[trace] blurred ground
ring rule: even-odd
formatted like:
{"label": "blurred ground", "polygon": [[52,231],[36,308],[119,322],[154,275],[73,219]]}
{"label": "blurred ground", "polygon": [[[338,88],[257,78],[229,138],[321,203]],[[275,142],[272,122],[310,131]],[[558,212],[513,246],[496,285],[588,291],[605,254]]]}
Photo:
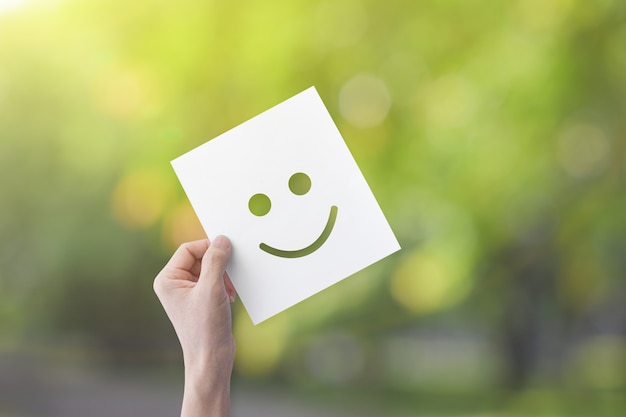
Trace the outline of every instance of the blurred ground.
{"label": "blurred ground", "polygon": [[[36,357],[16,354],[3,354],[0,358],[0,416],[33,417],[98,417],[125,416],[142,417],[175,416],[179,414],[182,394],[182,375],[174,375],[169,371],[119,371],[107,372],[75,365],[62,364]],[[317,404],[310,399],[306,401],[292,398],[290,393],[278,389],[246,386],[233,388],[232,416],[245,417],[335,417],[368,416],[364,409],[349,411],[345,407]]]}
{"label": "blurred ground", "polygon": [[[232,417],[239,417],[430,417],[434,416],[465,417],[622,417],[626,408],[626,396],[620,391],[579,391],[535,388],[521,392],[507,392],[497,389],[481,392],[450,392],[443,394],[437,391],[414,393],[408,400],[405,392],[388,392],[366,393],[347,389],[323,390],[276,384],[261,380],[257,383],[234,381],[232,389]],[[0,417],[108,417],[113,416],[154,417],[179,415],[182,392],[182,369],[175,367],[132,369],[90,366],[82,363],[29,354],[0,352]]]}

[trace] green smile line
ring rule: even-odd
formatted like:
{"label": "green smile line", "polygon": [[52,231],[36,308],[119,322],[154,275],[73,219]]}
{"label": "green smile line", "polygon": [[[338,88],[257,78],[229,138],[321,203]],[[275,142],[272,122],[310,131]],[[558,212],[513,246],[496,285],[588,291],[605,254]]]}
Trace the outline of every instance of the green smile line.
{"label": "green smile line", "polygon": [[297,250],[290,250],[292,251],[277,249],[272,247],[264,243],[260,243],[260,249],[275,256],[286,258],[297,258],[309,255],[321,247],[326,241],[330,235],[334,227],[338,210],[337,206],[332,206],[330,210],[330,214],[326,225],[320,236],[310,245],[304,248]]}

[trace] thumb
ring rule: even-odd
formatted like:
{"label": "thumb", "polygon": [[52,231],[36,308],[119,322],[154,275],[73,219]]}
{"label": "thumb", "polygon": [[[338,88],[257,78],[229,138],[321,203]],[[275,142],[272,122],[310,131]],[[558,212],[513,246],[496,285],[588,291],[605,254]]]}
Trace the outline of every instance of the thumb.
{"label": "thumb", "polygon": [[224,273],[231,256],[231,245],[229,239],[220,235],[215,238],[203,256],[200,276],[198,281],[199,285],[206,287],[216,287],[225,290],[224,283]]}

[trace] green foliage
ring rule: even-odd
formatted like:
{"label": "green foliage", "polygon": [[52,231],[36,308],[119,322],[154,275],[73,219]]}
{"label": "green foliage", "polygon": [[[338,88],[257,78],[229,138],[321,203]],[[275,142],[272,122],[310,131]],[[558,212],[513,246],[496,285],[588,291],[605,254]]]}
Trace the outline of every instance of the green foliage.
{"label": "green foliage", "polygon": [[[179,242],[203,235],[169,166],[169,160],[312,85],[316,85],[399,238],[404,251],[255,328],[238,305],[234,332],[255,347],[239,346],[241,376],[315,380],[321,384],[395,385],[385,372],[391,360],[384,352],[415,354],[412,344],[426,348],[425,360],[442,361],[429,333],[411,337],[416,328],[477,329],[458,343],[467,343],[474,361],[495,367],[482,386],[547,380],[557,384],[563,374],[536,365],[551,358],[549,348],[560,345],[562,364],[583,386],[624,388],[626,381],[613,373],[589,372],[598,351],[596,336],[613,335],[610,360],[602,369],[623,363],[624,341],[614,334],[626,320],[624,294],[626,232],[624,152],[626,148],[626,3],[615,0],[419,1],[176,1],[63,0],[58,2],[34,1],[0,13],[0,182],[3,195],[0,211],[0,342],[50,339],[87,341],[112,354],[173,346],[177,343],[151,291],[152,278]],[[312,369],[327,356],[311,356],[311,345],[334,357],[361,355],[344,374],[319,375]],[[432,383],[415,377],[422,369],[399,370],[408,387]],[[441,386],[454,385],[455,375],[449,371]]]}

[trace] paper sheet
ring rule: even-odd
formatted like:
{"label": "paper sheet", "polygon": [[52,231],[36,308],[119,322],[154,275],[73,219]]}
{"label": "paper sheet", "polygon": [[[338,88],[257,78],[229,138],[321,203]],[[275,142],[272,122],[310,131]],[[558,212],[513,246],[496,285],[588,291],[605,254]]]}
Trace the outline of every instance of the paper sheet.
{"label": "paper sheet", "polygon": [[399,245],[369,187],[314,87],[306,90],[172,161],[172,165],[208,236],[226,235],[232,241],[233,253],[228,272],[241,300],[255,325],[400,249]]}

